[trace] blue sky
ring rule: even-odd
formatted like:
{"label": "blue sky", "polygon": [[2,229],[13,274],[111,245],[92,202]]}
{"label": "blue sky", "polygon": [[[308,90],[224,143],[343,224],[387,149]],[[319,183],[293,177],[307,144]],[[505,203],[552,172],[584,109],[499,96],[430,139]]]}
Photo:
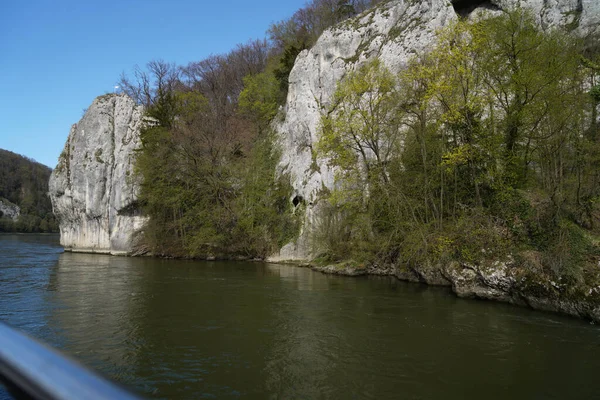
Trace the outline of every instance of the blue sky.
{"label": "blue sky", "polygon": [[209,55],[227,52],[237,44],[255,38],[263,38],[270,24],[290,16],[304,4],[305,0],[206,1],[180,0],[123,0],[119,1],[81,0],[0,0],[0,147],[27,156],[51,167],[55,166],[72,124],[77,122],[95,97],[111,91],[123,71],[128,72],[137,64],[141,66],[153,59],[161,59],[179,64],[200,60]]}

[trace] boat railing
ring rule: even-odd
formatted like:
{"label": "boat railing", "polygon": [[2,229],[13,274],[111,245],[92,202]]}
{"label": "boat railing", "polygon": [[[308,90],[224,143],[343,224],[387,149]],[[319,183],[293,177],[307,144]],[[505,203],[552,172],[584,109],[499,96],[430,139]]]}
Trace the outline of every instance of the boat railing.
{"label": "boat railing", "polygon": [[84,367],[75,361],[61,354],[57,351],[18,331],[0,322],[0,385],[4,385],[8,391],[14,398],[60,400],[83,399],[94,400],[124,400],[139,398],[124,389]]}

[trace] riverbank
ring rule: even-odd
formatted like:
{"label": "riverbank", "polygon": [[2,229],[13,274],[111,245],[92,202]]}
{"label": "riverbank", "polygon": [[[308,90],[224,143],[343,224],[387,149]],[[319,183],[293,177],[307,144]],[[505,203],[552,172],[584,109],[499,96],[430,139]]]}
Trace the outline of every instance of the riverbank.
{"label": "riverbank", "polygon": [[[542,311],[556,312],[600,323],[600,280],[595,286],[585,285],[575,281],[566,282],[561,278],[556,279],[535,262],[536,255],[532,252],[520,255],[518,261],[510,257],[504,261],[489,261],[474,265],[454,261],[444,265],[428,265],[413,267],[395,265],[361,264],[350,261],[341,262],[336,264],[309,262],[302,260],[265,260],[241,257],[229,257],[223,254],[219,257],[201,258],[196,259],[210,261],[237,261],[266,262],[272,264],[288,264],[311,269],[320,273],[352,277],[368,275],[392,276],[402,281],[425,284],[433,286],[448,286],[459,298],[466,298],[498,301]],[[126,253],[102,253],[123,256],[162,258],[179,258],[153,255],[147,252],[128,254]],[[65,251],[84,253],[101,253],[87,249],[65,249]]]}
{"label": "riverbank", "polygon": [[450,400],[481,397],[482,387],[495,389],[486,393],[486,399],[564,398],[573,399],[593,399],[600,390],[595,374],[600,368],[600,338],[598,326],[559,314],[542,313],[501,303],[460,300],[447,289],[410,284],[389,277],[352,279],[321,273],[291,265],[221,261],[213,262],[145,257],[125,257],[65,252],[53,236],[0,235],[0,320],[43,341],[148,398],[186,399],[211,397],[220,399],[309,398],[348,399],[395,399],[401,397]]}
{"label": "riverbank", "polygon": [[555,281],[541,270],[535,271],[522,265],[513,259],[502,262],[497,261],[482,265],[469,265],[453,262],[443,265],[418,267],[366,265],[356,265],[350,262],[320,265],[312,263],[293,263],[301,267],[306,267],[322,273],[349,276],[373,275],[392,276],[400,280],[437,286],[449,286],[458,297],[499,301],[543,311],[557,312],[581,318],[600,324],[600,285],[591,287],[565,282],[561,280]]}

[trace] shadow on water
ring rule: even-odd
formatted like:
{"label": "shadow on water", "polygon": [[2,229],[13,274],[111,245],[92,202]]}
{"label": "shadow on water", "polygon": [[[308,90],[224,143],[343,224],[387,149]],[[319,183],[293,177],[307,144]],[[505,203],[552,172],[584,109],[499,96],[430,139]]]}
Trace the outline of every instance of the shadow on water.
{"label": "shadow on water", "polygon": [[457,299],[448,289],[420,286],[382,277],[351,278],[325,275],[298,267],[239,262],[204,262],[115,257],[100,255],[62,253],[56,243],[0,239],[0,318],[60,348],[86,364],[148,396],[166,398],[333,398],[345,399],[394,398],[594,398],[600,389],[594,374],[600,369],[600,330],[581,321],[497,303]]}

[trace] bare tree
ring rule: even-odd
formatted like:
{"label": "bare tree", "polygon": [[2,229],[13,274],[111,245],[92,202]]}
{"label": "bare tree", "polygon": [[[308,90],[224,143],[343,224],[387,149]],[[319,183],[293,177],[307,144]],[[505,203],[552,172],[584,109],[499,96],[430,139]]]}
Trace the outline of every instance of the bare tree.
{"label": "bare tree", "polygon": [[166,62],[162,60],[152,60],[146,64],[146,68],[142,69],[137,64],[134,68],[132,78],[122,72],[119,84],[122,90],[139,104],[148,107],[155,104],[164,94],[174,92],[180,84],[180,70],[175,64]]}

